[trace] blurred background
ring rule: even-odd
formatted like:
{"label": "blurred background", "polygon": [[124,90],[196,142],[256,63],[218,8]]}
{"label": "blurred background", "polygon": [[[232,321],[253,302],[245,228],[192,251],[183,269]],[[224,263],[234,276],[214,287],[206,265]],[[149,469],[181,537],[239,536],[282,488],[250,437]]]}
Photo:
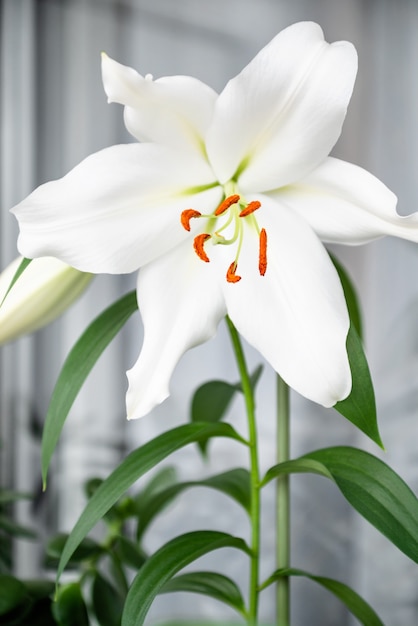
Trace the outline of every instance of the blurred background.
{"label": "blurred background", "polygon": [[[0,0],[1,151],[0,156],[0,265],[3,269],[16,255],[17,225],[8,210],[40,183],[62,176],[88,154],[109,145],[133,140],[123,127],[122,106],[108,105],[101,85],[100,52],[155,78],[172,74],[191,74],[219,90],[280,30],[299,19],[319,21],[329,42],[346,39],[354,43],[360,56],[358,78],[342,135],[333,154],[363,166],[379,177],[399,196],[399,212],[406,215],[418,209],[418,3],[414,0],[124,0]],[[40,494],[39,434],[59,369],[75,340],[94,317],[120,295],[135,287],[135,277],[99,276],[78,303],[51,327],[0,349],[1,485],[38,494],[35,503],[19,503],[18,522],[36,527],[44,538],[57,530],[70,531],[84,504],[83,483],[93,476],[106,477],[130,449],[188,418],[191,394],[199,384],[217,377],[234,383],[238,377],[226,331],[221,324],[216,339],[186,354],[173,376],[171,397],[142,421],[127,423],[124,415],[125,372],[136,360],[142,341],[141,321],[137,313],[99,361],[69,416],[52,465],[47,493]],[[381,457],[418,491],[418,247],[407,242],[385,239],[361,248],[333,249],[350,273],[360,294],[364,316],[366,347],[376,391],[380,429],[387,451],[383,453],[333,410],[325,410],[292,394],[292,456],[330,445],[357,445]],[[387,625],[418,623],[418,568],[353,512],[330,482],[314,476],[292,477],[292,566],[347,582],[366,598]],[[244,515],[217,493],[193,490],[181,496],[147,533],[147,545],[153,550],[178,532],[209,527],[246,536],[249,530]],[[292,580],[293,624],[300,626],[344,626],[356,623],[338,601],[310,581]],[[202,476],[248,462],[237,447],[218,441],[210,448],[210,462],[205,464],[193,446],[170,458],[182,478]],[[224,606],[204,597],[173,594],[158,598],[149,614],[149,622],[165,616],[198,616],[226,619],[231,616]],[[274,376],[266,366],[257,394],[263,470],[274,463]],[[23,540],[15,549],[16,574],[37,576],[42,567],[38,545]],[[264,575],[274,568],[272,554],[274,537],[273,490],[264,493]],[[247,574],[242,556],[227,552],[216,552],[212,562],[245,587]],[[273,619],[273,597],[267,590],[262,600],[261,619]],[[238,428],[245,428],[238,399],[230,411],[230,421]],[[248,347],[249,366],[255,367],[262,359]]]}

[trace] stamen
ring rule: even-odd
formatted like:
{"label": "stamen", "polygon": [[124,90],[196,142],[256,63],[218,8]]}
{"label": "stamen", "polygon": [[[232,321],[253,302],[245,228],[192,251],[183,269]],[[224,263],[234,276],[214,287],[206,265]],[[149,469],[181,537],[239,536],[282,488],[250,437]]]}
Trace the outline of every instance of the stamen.
{"label": "stamen", "polygon": [[195,237],[194,240],[193,246],[196,253],[198,255],[200,259],[206,262],[209,262],[210,260],[206,253],[204,249],[204,242],[212,236],[206,233],[204,233]]}
{"label": "stamen", "polygon": [[[237,274],[238,260],[242,246],[245,227],[243,222],[236,218],[241,217],[246,217],[250,215],[261,207],[261,202],[255,200],[246,205],[240,212],[238,207],[231,211],[220,227],[211,234],[207,233],[201,233],[194,237],[193,243],[194,251],[201,260],[205,262],[210,262],[210,259],[205,250],[205,242],[211,238],[213,244],[236,244],[236,252],[235,259],[230,265],[226,273],[226,280],[230,283],[236,283],[241,280],[241,276]],[[240,202],[240,196],[236,193],[225,198],[219,205],[213,213],[208,214],[204,214],[192,208],[186,209],[181,212],[180,220],[181,224],[185,230],[191,231],[191,220],[200,217],[204,217],[210,220],[218,217],[224,213],[231,207],[239,204],[244,205],[244,202]],[[267,235],[266,231],[263,227],[259,232],[259,262],[258,267],[260,276],[264,276],[267,270]],[[234,222],[234,232],[228,239],[223,236],[222,232],[229,228]],[[251,225],[259,231],[257,221],[251,218]]]}
{"label": "stamen", "polygon": [[237,262],[235,261],[233,262],[232,262],[227,271],[226,278],[227,282],[234,283],[235,283],[241,280],[241,276],[240,276],[236,274],[237,266]]}
{"label": "stamen", "polygon": [[249,215],[261,207],[261,203],[258,201],[252,201],[239,213],[239,217],[245,217]]}
{"label": "stamen", "polygon": [[228,197],[224,199],[215,211],[213,215],[218,216],[225,212],[228,209],[234,204],[239,203],[237,202],[241,199],[239,195],[235,194],[235,195],[228,196]]}
{"label": "stamen", "polygon": [[267,235],[266,231],[263,227],[260,232],[259,239],[259,272],[261,276],[265,275],[267,268]]}
{"label": "stamen", "polygon": [[190,221],[192,218],[196,218],[201,216],[201,213],[199,211],[192,209],[187,209],[183,211],[182,211],[180,219],[182,225],[185,229],[185,230],[189,231],[191,230]]}

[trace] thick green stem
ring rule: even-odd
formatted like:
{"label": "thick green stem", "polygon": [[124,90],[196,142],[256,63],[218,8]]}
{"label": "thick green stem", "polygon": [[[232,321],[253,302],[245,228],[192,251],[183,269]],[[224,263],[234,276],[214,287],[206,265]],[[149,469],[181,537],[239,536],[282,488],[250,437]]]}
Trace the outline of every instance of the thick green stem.
{"label": "thick green stem", "polygon": [[[277,569],[289,568],[290,564],[290,507],[289,474],[284,474],[277,479],[277,490],[276,494],[277,510]],[[277,464],[289,460],[290,454],[290,422],[289,389],[287,384],[277,375]],[[281,577],[277,583],[277,626],[290,626],[290,600],[289,577]]]}
{"label": "thick green stem", "polygon": [[248,423],[250,458],[251,498],[251,545],[252,553],[250,571],[248,617],[248,626],[256,626],[258,611],[260,540],[260,482],[257,435],[254,396],[242,346],[239,335],[228,316],[226,319],[232,342],[241,379],[242,388],[244,395]]}

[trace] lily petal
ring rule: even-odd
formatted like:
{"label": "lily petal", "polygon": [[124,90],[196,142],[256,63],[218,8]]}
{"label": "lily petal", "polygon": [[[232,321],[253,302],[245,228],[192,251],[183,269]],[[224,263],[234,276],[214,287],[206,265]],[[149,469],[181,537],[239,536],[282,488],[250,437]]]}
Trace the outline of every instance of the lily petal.
{"label": "lily petal", "polygon": [[144,324],[144,341],[139,359],[132,369],[128,372],[129,388],[126,399],[128,419],[142,417],[169,396],[169,382],[173,371],[182,355],[189,349],[208,340],[215,334],[219,321],[225,316],[226,309],[213,263],[203,263],[194,253],[192,245],[182,244],[168,254],[158,259],[140,270],[137,287],[139,308]]}
{"label": "lily petal", "polygon": [[224,290],[228,313],[242,336],[259,351],[290,386],[304,396],[327,407],[331,406],[348,395],[351,388],[351,374],[346,349],[346,341],[349,325],[347,309],[340,281],[325,249],[307,223],[296,214],[268,197],[259,197],[262,207],[257,215],[260,225],[266,229],[268,239],[267,256],[267,269],[264,276],[258,275],[258,234],[249,228],[244,238],[244,245],[238,263],[239,282],[232,285],[225,283]]}
{"label": "lily petal", "polygon": [[204,137],[212,117],[214,105],[217,95],[213,89],[197,79],[187,76],[179,76],[163,77],[154,81],[150,75],[143,77],[133,69],[116,62],[103,53],[102,58],[102,73],[104,88],[110,102],[116,102],[125,105],[125,124],[130,133],[140,141],[149,141],[180,148],[184,150],[188,148],[204,156]]}
{"label": "lily petal", "polygon": [[270,190],[292,182],[306,175],[327,156],[339,137],[354,83],[357,67],[357,57],[354,47],[348,42],[326,43],[319,25],[308,22],[302,22],[289,27],[277,35],[250,63],[240,74],[229,82],[217,100],[212,124],[208,132],[207,144],[209,158],[221,184],[238,174],[240,189],[253,192]]}
{"label": "lily petal", "polygon": [[214,185],[212,171],[205,162],[166,147],[152,144],[127,144],[107,148],[87,158],[61,179],[42,185],[12,210],[19,222],[20,232],[18,243],[19,250],[24,257],[54,256],[80,270],[96,273],[127,273],[135,270],[172,248],[189,236],[180,225],[180,212],[190,206],[205,213],[208,207],[215,206],[222,196],[219,188],[206,188]]}
{"label": "lily petal", "polygon": [[330,157],[306,178],[294,185],[285,188],[273,195],[307,220],[321,239],[326,242],[349,244],[363,244],[386,235],[391,235],[418,242],[418,212],[407,216],[400,216],[396,211],[397,198],[385,185],[370,173],[358,166]]}

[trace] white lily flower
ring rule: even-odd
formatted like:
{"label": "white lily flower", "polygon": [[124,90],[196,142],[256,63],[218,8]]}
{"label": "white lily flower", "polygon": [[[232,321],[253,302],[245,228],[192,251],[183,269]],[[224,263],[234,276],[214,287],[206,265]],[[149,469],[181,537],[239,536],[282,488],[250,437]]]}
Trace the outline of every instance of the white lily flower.
{"label": "white lily flower", "polygon": [[90,156],[62,179],[42,185],[13,210],[20,224],[19,250],[26,256],[53,255],[83,271],[111,273],[139,272],[137,289],[145,336],[140,358],[128,374],[127,417],[141,417],[168,396],[172,372],[184,351],[213,337],[220,319],[227,313],[243,337],[258,350],[289,385],[303,395],[327,407],[346,397],[351,390],[351,376],[346,350],[349,320],[341,285],[321,239],[329,242],[362,243],[387,234],[418,241],[418,216],[402,218],[395,213],[396,198],[379,180],[360,168],[328,156],[340,133],[355,79],[357,64],[356,51],[349,42],[326,43],[319,25],[303,21],[280,32],[219,95],[197,79],[181,76],[151,79],[102,55],[103,82],[109,101],[124,104],[126,127],[140,143],[114,146]]}
{"label": "white lily flower", "polygon": [[22,261],[22,257],[18,257],[0,273],[0,345],[7,343],[23,335],[31,333],[49,324],[63,313],[83,293],[94,275],[81,272],[55,258],[40,258],[33,260],[10,289],[10,285]]}

